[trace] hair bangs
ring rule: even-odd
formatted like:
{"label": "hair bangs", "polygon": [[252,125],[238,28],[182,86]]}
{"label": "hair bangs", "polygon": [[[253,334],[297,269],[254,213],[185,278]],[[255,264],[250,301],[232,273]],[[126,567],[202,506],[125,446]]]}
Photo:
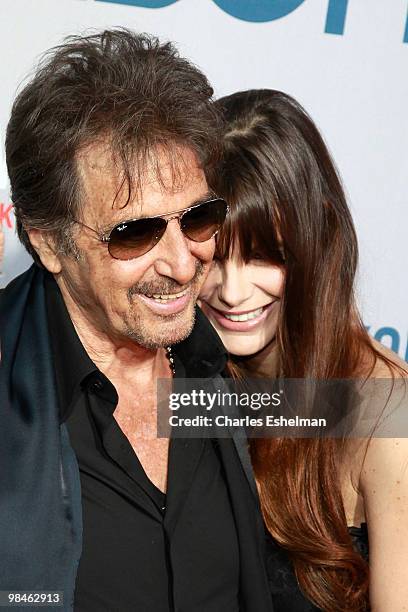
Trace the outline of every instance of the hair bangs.
{"label": "hair bangs", "polygon": [[[217,236],[216,255],[219,259],[226,259],[233,254],[242,262],[247,263],[252,260],[257,259],[280,265],[284,264],[284,246],[281,237],[278,207],[275,202],[271,202],[270,193],[263,193],[263,181],[254,179],[253,169],[249,168],[245,171],[245,165],[249,166],[246,158],[246,164],[232,164],[228,162],[223,169],[229,168],[231,172],[224,172],[218,179],[217,193],[226,199],[231,211]],[[241,171],[237,172],[238,166]]]}

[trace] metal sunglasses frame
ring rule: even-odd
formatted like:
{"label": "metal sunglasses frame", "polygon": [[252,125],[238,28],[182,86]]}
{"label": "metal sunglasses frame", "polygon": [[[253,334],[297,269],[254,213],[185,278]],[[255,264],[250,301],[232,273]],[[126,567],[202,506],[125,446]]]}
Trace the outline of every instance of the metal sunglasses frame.
{"label": "metal sunglasses frame", "polygon": [[[223,201],[226,205],[226,210],[225,219],[229,212],[229,206],[223,198],[215,197],[199,203],[184,209],[173,211],[168,213],[151,216],[134,218],[123,221],[113,227],[108,234],[101,235],[97,230],[76,219],[72,219],[73,222],[79,224],[95,233],[98,239],[101,243],[108,244],[111,240],[112,233],[116,230],[121,231],[120,228],[125,229],[127,224],[142,220],[145,220],[161,218],[166,221],[166,227],[161,237],[149,250],[150,250],[156,246],[167,230],[167,224],[172,220],[177,219],[181,230],[185,236],[181,223],[183,216],[187,213],[201,206],[217,201]],[[208,240],[216,235],[220,228],[219,228],[206,240]],[[191,238],[187,236],[191,240],[198,242]],[[115,258],[109,251],[110,255]],[[150,251],[146,251],[144,254]]]}

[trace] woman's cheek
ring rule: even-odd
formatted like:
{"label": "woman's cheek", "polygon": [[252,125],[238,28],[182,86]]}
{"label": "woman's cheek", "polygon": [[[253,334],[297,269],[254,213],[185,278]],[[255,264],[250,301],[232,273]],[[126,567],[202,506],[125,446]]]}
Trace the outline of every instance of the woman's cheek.
{"label": "woman's cheek", "polygon": [[207,277],[202,286],[199,296],[199,298],[206,300],[209,299],[216,289],[221,281],[221,274],[219,270],[217,265],[214,265],[214,261],[209,270]]}
{"label": "woman's cheek", "polygon": [[285,279],[285,270],[278,266],[265,264],[263,265],[251,265],[251,278],[256,286],[269,295],[281,298],[282,296]]}

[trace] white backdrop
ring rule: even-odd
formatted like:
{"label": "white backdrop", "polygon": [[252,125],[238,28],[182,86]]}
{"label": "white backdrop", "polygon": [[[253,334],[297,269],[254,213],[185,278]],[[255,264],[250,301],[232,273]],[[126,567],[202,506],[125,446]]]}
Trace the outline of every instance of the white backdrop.
{"label": "white backdrop", "polygon": [[[59,42],[65,35],[86,30],[123,25],[139,31],[146,31],[176,42],[181,52],[190,58],[207,73],[218,96],[242,89],[264,87],[280,89],[296,97],[306,108],[318,124],[337,162],[346,187],[358,232],[361,252],[358,291],[365,323],[376,337],[408,359],[408,276],[406,272],[406,237],[408,225],[407,193],[408,161],[406,150],[408,139],[408,33],[407,0],[239,0],[0,0],[1,44],[1,68],[0,127],[2,143],[12,100],[18,87],[42,51]],[[14,237],[14,223],[9,200],[3,145],[0,162],[0,222],[5,233],[6,248],[0,284],[5,284],[29,265],[30,260]]]}

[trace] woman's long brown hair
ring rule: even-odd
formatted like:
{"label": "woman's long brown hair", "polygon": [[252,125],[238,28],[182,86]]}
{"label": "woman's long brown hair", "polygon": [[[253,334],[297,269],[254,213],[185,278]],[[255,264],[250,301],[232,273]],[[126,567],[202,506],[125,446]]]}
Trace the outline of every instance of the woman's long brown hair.
{"label": "woman's long brown hair", "polygon": [[[215,190],[229,202],[231,210],[228,221],[219,235],[217,246],[219,258],[227,258],[235,247],[243,261],[250,261],[255,254],[286,269],[286,278],[277,333],[282,375],[288,378],[341,379],[359,376],[362,357],[373,366],[377,358],[382,358],[373,346],[357,312],[353,289],[358,256],[356,234],[340,180],[325,144],[312,120],[295,100],[281,92],[269,90],[252,90],[237,93],[219,100],[225,119],[222,166],[210,180]],[[251,456],[259,488],[261,506],[266,526],[274,538],[290,555],[301,589],[316,606],[327,612],[361,611],[368,609],[368,565],[354,548],[348,529],[342,500],[340,480],[341,442],[331,439],[282,439],[254,439],[250,441]]]}

